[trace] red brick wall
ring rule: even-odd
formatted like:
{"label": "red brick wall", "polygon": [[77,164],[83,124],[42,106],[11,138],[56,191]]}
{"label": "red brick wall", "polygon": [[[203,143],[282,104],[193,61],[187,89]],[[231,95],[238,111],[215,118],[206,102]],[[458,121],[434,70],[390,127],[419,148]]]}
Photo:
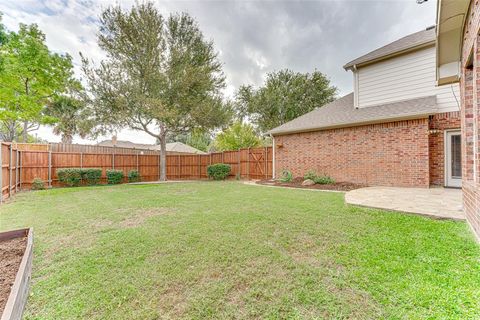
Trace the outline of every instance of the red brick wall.
{"label": "red brick wall", "polygon": [[275,149],[276,165],[276,176],[279,176],[283,169],[291,170],[294,176],[303,176],[307,170],[314,169],[320,174],[327,174],[336,180],[371,185],[398,186],[412,186],[429,187],[429,166],[428,119],[420,119],[380,124],[293,134],[274,137],[276,146],[282,145]]}
{"label": "red brick wall", "polygon": [[463,168],[462,185],[464,204],[464,209],[466,217],[477,236],[480,238],[480,151],[479,147],[480,133],[479,129],[480,123],[480,96],[479,92],[480,78],[480,37],[478,36],[480,28],[480,5],[479,1],[471,1],[470,9],[468,13],[464,30],[464,38],[462,50],[462,75],[460,83],[461,93],[462,151],[462,164]]}
{"label": "red brick wall", "polygon": [[429,151],[430,185],[445,186],[445,143],[444,145],[445,130],[456,129],[460,129],[460,112],[448,112],[434,115],[430,117],[429,127],[431,131],[429,138]]}

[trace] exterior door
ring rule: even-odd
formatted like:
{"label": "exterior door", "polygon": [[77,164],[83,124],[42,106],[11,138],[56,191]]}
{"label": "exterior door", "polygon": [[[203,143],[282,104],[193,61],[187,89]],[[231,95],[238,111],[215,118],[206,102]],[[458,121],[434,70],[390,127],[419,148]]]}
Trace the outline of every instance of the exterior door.
{"label": "exterior door", "polygon": [[462,174],[461,161],[461,131],[447,131],[445,136],[446,138],[446,157],[445,161],[446,169],[446,187],[461,187],[461,178]]}

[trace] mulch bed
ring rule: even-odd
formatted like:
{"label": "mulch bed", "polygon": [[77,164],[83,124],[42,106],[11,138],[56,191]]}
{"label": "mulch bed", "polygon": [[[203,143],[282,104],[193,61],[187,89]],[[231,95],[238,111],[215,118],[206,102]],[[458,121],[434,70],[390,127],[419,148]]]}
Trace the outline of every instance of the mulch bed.
{"label": "mulch bed", "polygon": [[328,190],[341,191],[348,191],[361,188],[366,187],[366,185],[357,184],[345,182],[337,182],[333,184],[317,184],[309,186],[303,186],[302,183],[304,179],[300,177],[294,178],[292,182],[284,182],[272,180],[262,180],[255,182],[258,184],[273,186],[288,187],[308,189]]}
{"label": "mulch bed", "polygon": [[19,267],[25,251],[27,242],[27,237],[20,237],[1,241],[0,242],[0,315],[2,314],[6,304]]}

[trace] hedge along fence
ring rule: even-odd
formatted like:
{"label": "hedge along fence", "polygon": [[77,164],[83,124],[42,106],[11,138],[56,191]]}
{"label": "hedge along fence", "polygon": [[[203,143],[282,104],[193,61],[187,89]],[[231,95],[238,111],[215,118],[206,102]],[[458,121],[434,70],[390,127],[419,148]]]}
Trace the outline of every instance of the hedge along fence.
{"label": "hedge along fence", "polygon": [[[100,183],[106,184],[106,170],[111,169],[123,170],[124,174],[123,182],[128,182],[128,172],[132,170],[138,170],[141,181],[158,181],[160,169],[159,154],[132,154],[65,152],[60,152],[40,150],[31,150],[25,145],[19,150],[7,143],[2,143],[1,155],[2,159],[2,188],[5,198],[20,189],[29,189],[35,177],[45,181],[45,187],[61,186],[58,180],[57,169],[68,168],[98,168],[102,170],[102,175]],[[272,147],[263,147],[261,148],[242,149],[237,151],[228,151],[203,155],[166,155],[166,165],[167,179],[172,180],[189,179],[187,180],[207,179],[207,166],[216,163],[224,163],[231,166],[230,177],[238,177],[244,179],[266,179],[272,177]],[[12,149],[12,159],[10,162],[10,149]]]}

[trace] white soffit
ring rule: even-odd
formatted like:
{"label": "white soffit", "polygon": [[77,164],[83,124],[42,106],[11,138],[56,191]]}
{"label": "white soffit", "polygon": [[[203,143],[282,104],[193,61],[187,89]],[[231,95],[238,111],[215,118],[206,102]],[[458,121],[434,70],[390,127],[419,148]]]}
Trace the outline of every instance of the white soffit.
{"label": "white soffit", "polygon": [[437,81],[438,85],[456,82],[459,80],[460,72],[460,65],[462,45],[463,29],[470,1],[468,0],[438,0],[437,17],[437,44],[436,49],[437,59]]}

